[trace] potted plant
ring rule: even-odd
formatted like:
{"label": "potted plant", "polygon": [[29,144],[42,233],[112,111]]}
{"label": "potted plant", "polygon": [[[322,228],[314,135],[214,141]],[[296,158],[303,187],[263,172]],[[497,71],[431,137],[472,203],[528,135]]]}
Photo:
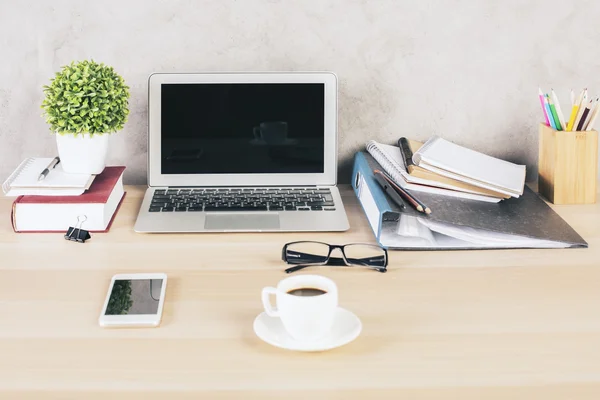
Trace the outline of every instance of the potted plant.
{"label": "potted plant", "polygon": [[121,77],[112,68],[101,63],[86,60],[63,67],[51,81],[50,85],[44,87],[45,98],[42,104],[46,121],[50,126],[51,131],[56,133],[58,152],[63,170],[69,173],[99,174],[104,170],[108,144],[108,134],[121,130],[126,122],[129,112],[128,106],[129,88]]}

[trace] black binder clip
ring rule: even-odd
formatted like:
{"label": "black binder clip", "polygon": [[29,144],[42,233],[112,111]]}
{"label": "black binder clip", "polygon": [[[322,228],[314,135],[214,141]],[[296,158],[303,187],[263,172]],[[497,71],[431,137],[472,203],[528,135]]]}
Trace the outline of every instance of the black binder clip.
{"label": "black binder clip", "polygon": [[78,216],[77,223],[75,227],[69,227],[67,232],[64,236],[64,239],[81,243],[85,243],[85,241],[91,238],[90,233],[86,230],[81,229],[82,225],[88,218],[84,215],[82,216]]}

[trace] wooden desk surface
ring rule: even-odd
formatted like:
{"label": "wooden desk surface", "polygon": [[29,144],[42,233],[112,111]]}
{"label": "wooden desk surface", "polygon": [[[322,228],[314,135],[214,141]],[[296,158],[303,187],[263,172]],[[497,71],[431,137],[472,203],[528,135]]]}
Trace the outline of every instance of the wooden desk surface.
{"label": "wooden desk surface", "polygon": [[[347,233],[264,234],[141,235],[132,231],[144,188],[127,187],[128,194],[109,234],[96,234],[87,244],[70,243],[57,234],[14,234],[9,224],[10,199],[0,198],[0,300],[0,398],[68,398],[219,399],[223,398],[448,399],[600,399],[600,205],[555,207],[561,215],[590,243],[590,249],[429,252],[390,252],[390,271],[386,274],[358,269],[321,268],[318,272],[338,282],[341,305],[355,312],[363,322],[363,334],[354,342],[337,350],[315,354],[296,353],[274,348],[260,341],[253,333],[252,322],[261,311],[260,289],[285,277],[279,251],[286,241],[312,239],[336,243],[373,240],[372,234],[352,192],[347,187],[342,191],[352,228]],[[117,272],[168,272],[169,278],[163,321],[158,329],[105,330],[96,323],[111,276]]]}

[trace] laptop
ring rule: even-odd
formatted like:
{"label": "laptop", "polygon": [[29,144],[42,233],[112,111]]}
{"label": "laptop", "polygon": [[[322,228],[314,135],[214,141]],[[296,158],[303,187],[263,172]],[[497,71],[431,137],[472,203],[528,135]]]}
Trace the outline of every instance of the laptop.
{"label": "laptop", "polygon": [[317,231],[345,231],[350,227],[337,186],[337,77],[332,73],[218,73],[174,74],[152,74],[149,79],[148,115],[149,119],[148,186],[134,229],[141,233]]}

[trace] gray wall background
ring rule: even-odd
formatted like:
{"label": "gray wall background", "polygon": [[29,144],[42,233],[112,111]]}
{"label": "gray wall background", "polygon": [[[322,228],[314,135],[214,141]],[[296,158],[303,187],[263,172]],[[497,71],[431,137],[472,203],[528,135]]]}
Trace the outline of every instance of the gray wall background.
{"label": "gray wall background", "polygon": [[154,72],[331,70],[340,77],[339,100],[339,131],[340,181],[348,183],[351,157],[369,138],[393,144],[400,135],[423,140],[435,134],[485,153],[528,165],[528,179],[535,179],[537,172],[537,127],[542,118],[537,93],[538,86],[557,89],[564,109],[568,109],[570,87],[578,91],[587,86],[593,96],[600,95],[600,1],[519,0],[308,0],[298,1],[256,0],[120,0],[86,1],[64,0],[0,0],[0,177],[2,181],[26,156],[55,156],[55,142],[41,116],[42,88],[59,68],[73,60],[91,58],[114,66],[131,87],[131,116],[124,130],[110,138],[109,164],[127,165],[125,183],[146,183],[147,121],[147,76]]}

